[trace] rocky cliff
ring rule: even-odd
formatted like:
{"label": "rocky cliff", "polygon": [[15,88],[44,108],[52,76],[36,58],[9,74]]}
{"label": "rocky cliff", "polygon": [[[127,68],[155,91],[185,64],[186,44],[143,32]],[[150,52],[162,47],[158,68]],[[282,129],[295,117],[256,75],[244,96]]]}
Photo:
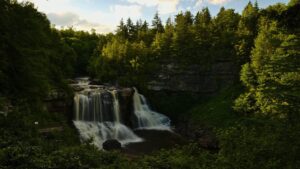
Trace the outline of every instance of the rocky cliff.
{"label": "rocky cliff", "polygon": [[147,86],[149,90],[158,91],[165,90],[177,92],[178,91],[190,92],[207,93],[207,94],[214,93],[219,89],[224,86],[228,86],[233,84],[238,78],[238,71],[237,67],[233,61],[229,60],[221,60],[209,65],[202,66],[198,65],[191,65],[183,67],[175,63],[161,64],[160,70],[153,74],[150,81],[149,81]]}

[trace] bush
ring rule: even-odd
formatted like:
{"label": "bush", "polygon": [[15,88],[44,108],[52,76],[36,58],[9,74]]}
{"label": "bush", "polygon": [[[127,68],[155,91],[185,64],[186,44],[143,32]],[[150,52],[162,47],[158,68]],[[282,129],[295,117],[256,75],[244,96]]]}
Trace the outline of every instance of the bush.
{"label": "bush", "polygon": [[228,129],[219,132],[220,146],[220,150],[217,163],[219,167],[227,169],[238,168],[256,169],[258,168],[267,169],[297,168],[300,163],[299,157],[300,139],[300,133],[294,131],[299,131],[299,127],[293,126],[281,121],[258,119],[254,120],[247,120],[242,123]]}

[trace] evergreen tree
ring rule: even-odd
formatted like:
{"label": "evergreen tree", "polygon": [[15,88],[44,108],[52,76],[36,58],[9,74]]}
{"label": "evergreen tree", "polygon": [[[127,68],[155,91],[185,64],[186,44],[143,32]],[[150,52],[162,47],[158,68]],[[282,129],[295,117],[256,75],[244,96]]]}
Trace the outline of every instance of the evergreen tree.
{"label": "evergreen tree", "polygon": [[129,34],[127,25],[124,24],[123,18],[122,18],[118,26],[118,28],[116,32],[117,36],[118,36],[123,39],[127,39],[129,38]]}
{"label": "evergreen tree", "polygon": [[211,53],[215,60],[236,60],[236,53],[234,47],[237,41],[237,38],[236,33],[238,24],[240,17],[237,13],[235,13],[233,9],[227,9],[227,10],[223,7],[222,7],[216,17],[213,21],[212,36],[213,41],[213,46],[214,46]]}
{"label": "evergreen tree", "polygon": [[175,18],[175,26],[174,31],[173,42],[172,46],[174,50],[174,57],[183,65],[185,65],[189,63],[189,61],[193,61],[195,57],[195,53],[194,46],[195,48],[194,41],[194,34],[192,29],[193,23],[193,18],[190,12],[185,12],[187,13],[179,13]]}
{"label": "evergreen tree", "polygon": [[254,40],[257,35],[258,27],[257,29],[257,24],[259,16],[259,10],[257,5],[253,6],[251,2],[249,2],[243,11],[238,26],[237,34],[239,39],[236,46],[235,45],[240,64],[244,64],[250,60],[250,53],[254,45]]}
{"label": "evergreen tree", "polygon": [[160,33],[164,32],[164,28],[162,24],[162,22],[159,16],[158,12],[156,12],[154,17],[152,21],[152,29],[154,33],[154,34],[159,33]]}
{"label": "evergreen tree", "polygon": [[204,9],[196,14],[195,19],[194,29],[195,37],[195,43],[196,49],[195,49],[197,58],[198,59],[194,61],[198,61],[197,63],[201,64],[210,62],[212,57],[210,55],[210,51],[212,48],[212,19],[208,8],[204,8]]}
{"label": "evergreen tree", "polygon": [[[300,74],[299,70],[300,65],[299,58],[300,53],[299,50],[299,36],[294,34],[290,34],[284,30],[279,29],[277,21],[270,22],[266,19],[263,19],[260,24],[260,29],[259,34],[255,42],[255,47],[252,52],[251,63],[244,65],[241,74],[243,82],[248,88],[248,92],[242,95],[236,102],[236,109],[239,110],[243,109],[247,111],[255,110],[259,113],[280,117],[285,117],[292,120],[299,116],[300,87],[299,85],[300,79],[299,80]],[[250,95],[252,97],[245,98]]]}
{"label": "evergreen tree", "polygon": [[127,20],[126,26],[128,30],[128,40],[130,41],[134,41],[136,39],[137,35],[137,31],[138,31],[136,27],[133,23],[131,19],[129,17]]}

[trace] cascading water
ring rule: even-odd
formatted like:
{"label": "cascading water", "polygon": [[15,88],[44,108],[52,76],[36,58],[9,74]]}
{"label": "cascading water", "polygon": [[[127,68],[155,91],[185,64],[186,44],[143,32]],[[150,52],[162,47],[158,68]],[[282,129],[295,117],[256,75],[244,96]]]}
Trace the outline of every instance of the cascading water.
{"label": "cascading water", "polygon": [[137,127],[140,129],[156,129],[169,130],[170,128],[170,119],[166,116],[162,114],[155,112],[150,109],[144,96],[138,93],[138,92],[136,88],[134,88],[134,94],[133,98],[134,102],[134,113],[137,119]]}
{"label": "cascading water", "polygon": [[[93,144],[102,149],[102,145],[106,140],[115,139],[119,141],[123,146],[129,143],[144,141],[143,139],[137,136],[130,128],[123,124],[122,113],[120,107],[120,96],[117,90],[114,89],[110,90],[109,89],[99,85],[89,85],[89,82],[87,78],[77,79],[78,83],[73,85],[81,88],[81,91],[77,92],[74,97],[74,124],[79,131],[82,140],[87,140],[92,139]],[[155,112],[150,109],[146,102],[146,100],[134,87],[133,103],[134,111],[132,114],[133,123],[136,124],[134,129],[153,129],[170,130],[170,122],[169,118],[161,114]]]}

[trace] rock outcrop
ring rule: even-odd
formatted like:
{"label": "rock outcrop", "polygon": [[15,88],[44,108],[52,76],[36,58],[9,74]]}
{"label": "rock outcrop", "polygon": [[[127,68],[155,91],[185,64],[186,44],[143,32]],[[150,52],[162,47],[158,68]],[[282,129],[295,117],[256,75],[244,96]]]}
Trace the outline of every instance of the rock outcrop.
{"label": "rock outcrop", "polygon": [[65,91],[56,89],[52,89],[48,94],[48,96],[44,99],[45,107],[48,111],[48,112],[57,113],[63,113],[69,116],[71,120],[72,117],[71,117],[73,106],[72,108],[73,101],[72,97],[68,95]]}
{"label": "rock outcrop", "polygon": [[178,65],[173,63],[162,64],[160,70],[153,74],[151,79],[148,83],[148,89],[151,90],[158,91],[165,90],[177,92],[183,92],[181,91],[187,92],[210,93],[214,93],[223,86],[228,86],[233,84],[238,78],[238,72],[236,66],[233,61],[227,60],[222,60],[224,61],[219,61],[209,66],[191,65],[184,67]]}

